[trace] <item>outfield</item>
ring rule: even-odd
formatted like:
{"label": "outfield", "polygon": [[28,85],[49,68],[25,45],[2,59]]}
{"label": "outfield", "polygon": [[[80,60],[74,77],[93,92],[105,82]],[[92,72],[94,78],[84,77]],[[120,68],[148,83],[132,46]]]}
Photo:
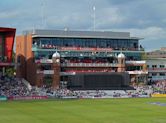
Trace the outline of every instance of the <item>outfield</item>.
{"label": "outfield", "polygon": [[166,98],[131,98],[129,99],[89,99],[67,100],[51,100],[29,101],[16,101],[0,102],[0,123],[166,123],[166,106],[162,106],[151,104],[148,103],[153,102],[157,102],[166,103]]}

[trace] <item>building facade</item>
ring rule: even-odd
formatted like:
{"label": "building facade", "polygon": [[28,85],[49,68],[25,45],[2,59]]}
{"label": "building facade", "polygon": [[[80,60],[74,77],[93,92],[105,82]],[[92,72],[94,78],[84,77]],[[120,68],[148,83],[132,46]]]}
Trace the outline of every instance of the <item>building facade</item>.
{"label": "building facade", "polygon": [[149,74],[148,75],[148,80],[153,82],[162,80],[166,80],[166,48],[163,47],[159,50],[148,52],[147,53],[147,65]]}
{"label": "building facade", "polygon": [[13,64],[12,59],[13,48],[15,36],[16,29],[14,28],[10,28],[0,27],[0,72],[1,70],[0,74],[4,74],[5,72],[5,68],[7,67],[14,66],[14,62]]}
{"label": "building facade", "polygon": [[[112,32],[108,31],[104,32],[95,31],[97,32],[87,31],[73,31],[51,30],[34,30],[30,31],[25,31],[24,34],[16,37],[16,61],[21,64],[17,68],[17,76],[22,77],[28,80],[31,84],[39,86],[49,83],[55,88],[56,88],[63,83],[68,83],[70,79],[70,76],[73,76],[79,73],[104,73],[123,72],[127,72],[130,76],[132,82],[139,81],[146,82],[147,76],[146,61],[142,60],[142,57],[145,53],[142,47],[139,43],[139,38],[134,37],[130,37],[130,33],[126,32]],[[54,53],[59,54],[59,63],[57,63],[53,56]],[[123,56],[124,54],[124,58],[119,56]]]}

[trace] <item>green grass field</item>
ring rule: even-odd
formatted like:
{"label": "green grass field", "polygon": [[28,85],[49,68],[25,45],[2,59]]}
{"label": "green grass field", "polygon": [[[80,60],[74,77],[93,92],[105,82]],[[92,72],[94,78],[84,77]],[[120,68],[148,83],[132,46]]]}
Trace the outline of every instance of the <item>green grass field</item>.
{"label": "green grass field", "polygon": [[0,123],[166,123],[166,106],[161,106],[150,104],[148,103],[153,102],[157,102],[166,103],[166,98],[132,98],[130,99],[89,99],[67,100],[55,100],[21,101],[16,101],[0,102]]}

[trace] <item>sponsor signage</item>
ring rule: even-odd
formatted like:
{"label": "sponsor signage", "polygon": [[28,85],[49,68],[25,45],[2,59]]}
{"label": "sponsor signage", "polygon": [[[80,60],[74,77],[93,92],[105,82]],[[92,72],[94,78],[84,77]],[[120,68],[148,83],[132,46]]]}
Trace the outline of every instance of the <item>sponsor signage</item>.
{"label": "sponsor signage", "polygon": [[48,99],[48,96],[15,96],[17,97],[11,96],[13,97],[9,97],[9,100],[33,100],[44,99]]}
{"label": "sponsor signage", "polygon": [[0,101],[6,101],[7,99],[7,97],[5,96],[0,96]]}
{"label": "sponsor signage", "polygon": [[111,51],[114,49],[110,48],[89,48],[75,47],[61,47],[60,50],[66,50],[64,51],[68,50],[66,51],[73,51],[71,50],[76,51]]}
{"label": "sponsor signage", "polygon": [[166,97],[166,94],[153,94],[150,96],[155,97]]}
{"label": "sponsor signage", "polygon": [[16,64],[12,63],[4,63],[0,62],[0,66],[14,66]]}

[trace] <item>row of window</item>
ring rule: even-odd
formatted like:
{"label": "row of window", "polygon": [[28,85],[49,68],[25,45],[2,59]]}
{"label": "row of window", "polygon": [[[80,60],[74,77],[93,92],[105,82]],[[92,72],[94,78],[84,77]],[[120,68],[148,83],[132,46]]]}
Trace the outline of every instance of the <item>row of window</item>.
{"label": "row of window", "polygon": [[166,73],[150,73],[149,76],[166,76]]}
{"label": "row of window", "polygon": [[142,70],[144,68],[141,66],[128,66],[126,69],[126,71],[133,71],[138,70]]}
{"label": "row of window", "polygon": [[[100,57],[117,57],[119,53],[115,53],[117,52],[113,53],[99,52],[75,52],[61,51],[60,53],[62,58],[63,57],[82,57],[80,58],[87,57],[95,57],[93,58]],[[35,53],[34,51],[35,59],[39,59],[46,58],[50,59],[52,58],[52,54],[56,51],[36,51]],[[140,60],[141,58],[141,54],[139,53],[125,53],[126,59],[127,60]]]}
{"label": "row of window", "polygon": [[147,53],[147,55],[166,55],[166,52],[150,52],[152,53]]}
{"label": "row of window", "polygon": [[164,65],[147,65],[148,68],[165,68],[166,66]]}
{"label": "row of window", "polygon": [[98,38],[94,39],[93,37],[93,39],[81,38],[34,38],[33,40],[33,44],[38,45],[36,46],[42,47],[42,45],[49,45],[62,46],[66,47],[70,46],[81,47],[93,47],[110,48],[135,48],[135,49],[139,47],[138,42],[138,40],[136,39],[102,39]]}

